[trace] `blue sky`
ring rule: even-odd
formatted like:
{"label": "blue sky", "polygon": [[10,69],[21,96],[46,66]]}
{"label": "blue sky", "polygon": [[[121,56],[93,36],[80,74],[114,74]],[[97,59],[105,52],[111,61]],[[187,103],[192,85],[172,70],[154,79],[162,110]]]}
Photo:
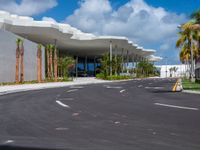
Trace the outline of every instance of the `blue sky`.
{"label": "blue sky", "polygon": [[[166,9],[168,11],[178,13],[178,14],[183,13],[187,15],[188,16],[193,12],[199,9],[200,9],[200,0],[145,0],[148,4],[153,6],[156,7],[162,7]],[[63,21],[66,17],[67,16],[71,15],[74,11],[76,9],[79,7],[79,0],[58,0],[58,5],[54,8],[47,11],[38,15],[32,16],[36,19],[40,19],[39,20],[44,16],[49,16],[53,18],[58,21]],[[114,8],[116,9],[130,1],[131,0],[110,0],[111,3],[113,7]]]}
{"label": "blue sky", "polygon": [[200,0],[8,0],[0,0],[1,4],[0,9],[5,10],[20,15],[25,15],[30,16],[37,20],[46,20],[67,23],[83,31],[92,33],[96,35],[106,35],[125,36],[134,42],[145,48],[149,48],[157,50],[156,54],[163,57],[167,56],[169,64],[179,63],[179,59],[178,56],[179,50],[175,48],[175,44],[177,37],[177,26],[182,23],[188,20],[191,13],[199,9],[200,9]]}

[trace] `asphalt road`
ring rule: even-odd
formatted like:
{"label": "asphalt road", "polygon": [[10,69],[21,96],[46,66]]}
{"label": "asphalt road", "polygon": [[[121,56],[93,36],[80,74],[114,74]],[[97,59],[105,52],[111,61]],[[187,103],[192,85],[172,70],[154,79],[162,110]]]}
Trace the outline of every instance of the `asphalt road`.
{"label": "asphalt road", "polygon": [[55,149],[78,150],[200,150],[200,95],[196,95],[177,92],[170,92],[177,79],[145,79],[143,80],[137,80],[113,83],[89,85],[50,89],[11,94],[0,96],[0,149],[41,149]]}

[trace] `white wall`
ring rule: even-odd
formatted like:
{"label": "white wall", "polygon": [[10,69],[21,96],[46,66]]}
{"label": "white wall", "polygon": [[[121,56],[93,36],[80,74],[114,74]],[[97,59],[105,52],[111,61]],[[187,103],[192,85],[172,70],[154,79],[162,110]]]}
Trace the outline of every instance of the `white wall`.
{"label": "white wall", "polygon": [[[164,78],[167,77],[170,77],[170,68],[175,67],[179,68],[178,69],[177,72],[173,73],[175,72],[172,72],[172,77],[182,77],[189,74],[189,70],[187,66],[185,65],[157,65],[156,67],[161,69],[160,72],[160,77]],[[167,76],[166,75],[166,70],[167,72]]]}
{"label": "white wall", "polygon": [[[14,82],[15,80],[15,71],[16,53],[16,39],[20,37],[10,32],[2,30],[0,30],[0,83],[3,82]],[[28,40],[24,40],[24,79],[25,81],[29,81],[36,80],[37,78],[37,63],[36,59],[37,51],[37,44],[32,42]],[[43,79],[45,76],[44,50],[43,51],[43,63],[42,61]]]}

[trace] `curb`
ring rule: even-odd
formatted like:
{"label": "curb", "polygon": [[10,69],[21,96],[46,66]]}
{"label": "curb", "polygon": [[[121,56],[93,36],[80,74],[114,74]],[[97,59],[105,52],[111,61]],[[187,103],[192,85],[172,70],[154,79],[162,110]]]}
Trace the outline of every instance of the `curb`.
{"label": "curb", "polygon": [[188,90],[184,90],[181,92],[185,93],[194,94],[200,94],[200,92],[196,91]]}
{"label": "curb", "polygon": [[[20,89],[6,90],[0,91],[0,96],[3,95],[14,93],[22,92],[31,91],[41,90],[46,89],[59,88],[72,86],[83,85],[101,84],[106,83],[113,83],[128,81],[135,80],[133,79],[130,79],[126,80],[121,80],[111,81],[103,80],[92,82],[87,82],[83,83],[85,82],[82,83],[74,82],[71,83],[65,82],[69,84],[63,85],[65,84],[59,85],[46,85],[45,87],[45,85],[41,87],[35,87],[23,88],[23,87]],[[29,84],[29,85],[33,85],[32,84]],[[34,85],[35,85],[37,84],[33,84]],[[64,83],[63,81],[62,83]]]}

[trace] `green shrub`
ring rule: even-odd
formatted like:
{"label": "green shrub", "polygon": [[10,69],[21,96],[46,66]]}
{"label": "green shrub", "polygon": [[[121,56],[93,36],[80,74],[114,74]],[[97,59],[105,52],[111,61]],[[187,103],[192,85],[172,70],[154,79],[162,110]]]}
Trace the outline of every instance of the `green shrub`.
{"label": "green shrub", "polygon": [[127,76],[123,75],[123,76],[118,75],[114,75],[105,77],[103,73],[99,73],[101,74],[97,74],[96,77],[96,78],[100,79],[109,80],[121,80],[132,79],[132,77],[131,76]]}

